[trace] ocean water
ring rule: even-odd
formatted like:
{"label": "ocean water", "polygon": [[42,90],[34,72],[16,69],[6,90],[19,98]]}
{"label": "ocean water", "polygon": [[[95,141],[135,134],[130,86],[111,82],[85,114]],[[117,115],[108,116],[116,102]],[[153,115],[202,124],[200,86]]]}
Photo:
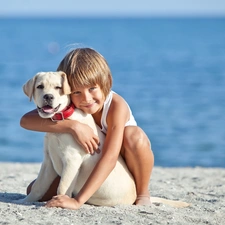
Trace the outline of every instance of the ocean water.
{"label": "ocean water", "polygon": [[69,50],[76,47],[91,47],[103,54],[110,66],[114,80],[113,89],[124,97],[129,104],[138,123],[150,138],[155,157],[155,166],[179,167],[184,166],[225,167],[225,28],[225,18],[213,19],[209,18],[201,19],[164,18],[122,19],[95,19],[91,18],[51,19],[38,18],[34,19],[8,19],[0,18],[0,81],[1,85],[0,106],[0,161],[23,162],[41,162],[43,157],[43,133],[29,131],[20,127],[20,119],[23,114],[35,108],[34,104],[23,94],[22,85],[39,71],[55,71],[60,61]]}

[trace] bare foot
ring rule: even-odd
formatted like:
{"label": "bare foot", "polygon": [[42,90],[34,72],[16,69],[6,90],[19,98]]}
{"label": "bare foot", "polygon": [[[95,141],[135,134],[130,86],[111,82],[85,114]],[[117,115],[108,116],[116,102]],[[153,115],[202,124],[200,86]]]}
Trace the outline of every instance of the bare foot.
{"label": "bare foot", "polygon": [[135,202],[135,205],[151,205],[150,196],[146,195],[138,195]]}

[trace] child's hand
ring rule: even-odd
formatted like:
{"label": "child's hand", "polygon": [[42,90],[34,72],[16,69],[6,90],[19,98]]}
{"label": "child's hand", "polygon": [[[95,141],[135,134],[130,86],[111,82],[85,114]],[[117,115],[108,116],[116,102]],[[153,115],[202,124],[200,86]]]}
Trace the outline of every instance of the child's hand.
{"label": "child's hand", "polygon": [[99,145],[99,140],[98,136],[94,134],[93,130],[87,125],[76,121],[76,122],[75,126],[71,127],[71,132],[72,136],[76,139],[81,146],[82,146],[86,153],[90,154],[94,154],[95,152],[99,153],[100,152]]}
{"label": "child's hand", "polygon": [[70,209],[79,209],[81,205],[76,201],[76,199],[68,197],[70,196],[64,195],[58,195],[56,196],[55,196],[50,200],[47,202],[45,206],[48,207],[58,207]]}

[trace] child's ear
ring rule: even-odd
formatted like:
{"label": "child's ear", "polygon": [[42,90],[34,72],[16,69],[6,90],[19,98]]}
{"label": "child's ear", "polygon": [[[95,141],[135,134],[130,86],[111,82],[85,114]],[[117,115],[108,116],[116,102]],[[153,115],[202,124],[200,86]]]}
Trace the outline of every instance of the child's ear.
{"label": "child's ear", "polygon": [[30,98],[30,102],[32,99],[34,90],[34,86],[36,81],[36,78],[38,74],[35,75],[35,76],[26,82],[23,86],[23,90],[26,95]]}
{"label": "child's ear", "polygon": [[62,90],[64,95],[66,95],[71,94],[71,90],[70,86],[68,82],[67,75],[63,72],[60,71],[62,78],[63,82],[62,80],[63,83],[62,84],[63,89]]}

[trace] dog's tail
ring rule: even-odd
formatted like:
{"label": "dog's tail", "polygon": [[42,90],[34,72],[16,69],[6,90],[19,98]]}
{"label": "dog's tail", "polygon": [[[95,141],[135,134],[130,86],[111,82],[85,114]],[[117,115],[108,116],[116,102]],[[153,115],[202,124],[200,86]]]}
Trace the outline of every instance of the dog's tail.
{"label": "dog's tail", "polygon": [[184,208],[190,206],[190,204],[185,202],[180,201],[176,201],[163,198],[155,197],[151,197],[151,202],[154,203],[160,203],[171,206],[177,208]]}

